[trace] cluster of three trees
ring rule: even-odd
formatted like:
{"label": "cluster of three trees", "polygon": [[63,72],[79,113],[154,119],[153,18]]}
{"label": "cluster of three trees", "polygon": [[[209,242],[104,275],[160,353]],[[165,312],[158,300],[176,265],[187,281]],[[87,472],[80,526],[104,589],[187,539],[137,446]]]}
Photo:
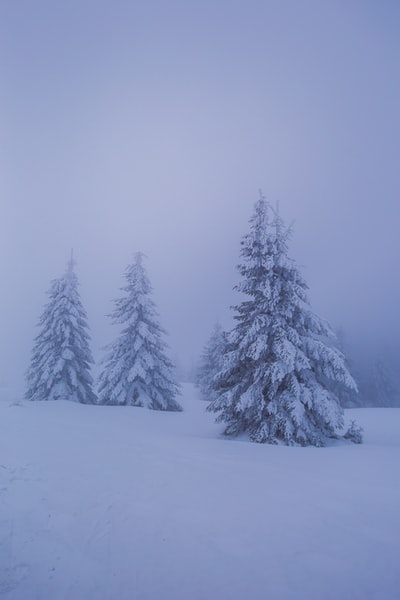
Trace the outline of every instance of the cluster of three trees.
{"label": "cluster of three trees", "polygon": [[[306,445],[324,445],[326,440],[343,436],[344,413],[337,396],[340,388],[356,389],[356,385],[346,367],[344,355],[334,346],[332,332],[328,324],[311,311],[307,297],[307,286],[293,260],[288,257],[288,238],[291,232],[284,227],[281,219],[261,195],[255,207],[249,234],[242,241],[242,261],[239,268],[243,280],[236,288],[248,298],[236,306],[236,325],[229,334],[219,333],[220,345],[211,344],[205,353],[200,379],[202,390],[210,402],[208,410],[218,413],[218,420],[226,423],[225,433],[235,435],[245,431],[253,441]],[[124,297],[117,300],[113,320],[124,326],[121,335],[110,348],[99,379],[98,404],[129,404],[164,410],[181,410],[176,398],[178,387],[172,375],[172,366],[165,353],[165,345],[151,296],[151,287],[142,264],[142,255],[138,253],[134,262],[126,271],[127,284]],[[36,339],[28,381],[27,397],[33,400],[64,398],[89,403],[96,402],[89,370],[92,360],[89,348],[86,315],[79,298],[72,260],[64,277],[53,282],[50,292],[50,300],[40,321],[41,331]],[[361,431],[353,424],[343,437],[361,442]]]}
{"label": "cluster of three trees", "polygon": [[151,295],[152,289],[143,265],[143,254],[137,253],[133,263],[127,267],[125,274],[127,285],[123,288],[124,296],[118,299],[111,317],[115,323],[124,325],[120,335],[108,349],[98,383],[98,396],[94,391],[93,379],[89,370],[93,362],[86,312],[80,299],[77,276],[74,270],[74,262],[72,257],[63,276],[52,281],[48,294],[49,298],[39,322],[40,331],[35,339],[27,380],[26,398],[30,400],[51,400],[64,399],[89,404],[136,405],[158,410],[182,410],[176,399],[179,389],[174,379],[172,365],[166,353],[166,346]]}

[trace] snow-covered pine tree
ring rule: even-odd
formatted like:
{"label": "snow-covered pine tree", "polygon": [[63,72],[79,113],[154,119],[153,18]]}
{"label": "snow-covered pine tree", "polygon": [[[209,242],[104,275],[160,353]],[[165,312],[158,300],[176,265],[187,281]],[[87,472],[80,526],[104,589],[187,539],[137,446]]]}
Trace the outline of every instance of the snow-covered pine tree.
{"label": "snow-covered pine tree", "polygon": [[215,397],[216,392],[213,385],[215,375],[220,372],[223,367],[223,360],[226,343],[226,334],[219,323],[216,323],[208,341],[204,347],[203,352],[201,356],[196,378],[196,384],[199,388],[203,399],[211,402]]}
{"label": "snow-covered pine tree", "polygon": [[35,339],[30,366],[27,373],[27,385],[26,398],[30,400],[55,400],[62,399],[88,404],[96,403],[96,397],[92,389],[93,381],[90,371],[93,360],[89,345],[90,337],[88,331],[87,315],[81,301],[78,289],[78,279],[74,269],[74,261],[72,255],[65,274],[61,277],[52,281],[48,294],[49,300],[39,321],[40,332]]}
{"label": "snow-covered pine tree", "polygon": [[237,324],[229,335],[224,361],[224,367],[215,379],[216,399],[208,406],[208,410],[218,413],[217,421],[227,423],[225,433],[232,436],[246,431],[252,441],[260,442],[323,446],[329,438],[339,438],[344,425],[343,410],[329,383],[339,382],[351,389],[357,387],[344,363],[344,356],[332,343],[333,334],[328,324],[312,313],[306,294],[307,286],[293,260],[288,257],[288,239],[291,231],[284,228],[280,218],[261,194],[250,222],[250,232],[243,238],[241,253],[242,261],[238,268],[243,279],[236,288],[248,298],[235,307]]}
{"label": "snow-covered pine tree", "polygon": [[158,323],[158,316],[151,296],[152,288],[143,264],[143,253],[136,253],[134,262],[127,267],[125,274],[127,285],[122,289],[125,295],[115,301],[116,307],[111,316],[114,323],[124,325],[121,334],[110,347],[103,363],[104,367],[99,378],[99,404],[143,406],[154,410],[177,411],[183,410],[176,399],[180,389],[174,378],[172,363],[166,355],[166,344],[163,338],[165,332]]}

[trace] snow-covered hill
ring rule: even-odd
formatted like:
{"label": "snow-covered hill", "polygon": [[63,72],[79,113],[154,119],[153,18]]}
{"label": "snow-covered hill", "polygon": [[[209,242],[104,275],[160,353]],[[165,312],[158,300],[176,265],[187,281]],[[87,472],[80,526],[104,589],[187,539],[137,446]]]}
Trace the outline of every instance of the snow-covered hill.
{"label": "snow-covered hill", "polygon": [[139,408],[91,406],[62,402],[16,404],[5,398],[0,403],[0,597],[5,600],[272,600],[396,600],[400,587],[400,409],[361,409],[350,412],[366,430],[364,445],[337,445],[321,449],[259,445],[240,440],[226,440],[220,436],[221,426],[215,425],[191,385],[184,385],[183,413],[161,413]]}

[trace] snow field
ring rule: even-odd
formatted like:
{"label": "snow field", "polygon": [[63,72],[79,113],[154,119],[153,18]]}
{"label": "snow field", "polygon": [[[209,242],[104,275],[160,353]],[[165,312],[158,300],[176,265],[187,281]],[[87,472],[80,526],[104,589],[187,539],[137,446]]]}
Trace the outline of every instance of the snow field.
{"label": "snow field", "polygon": [[0,597],[5,600],[241,600],[246,597],[255,600],[396,600],[400,586],[400,409],[360,409],[346,412],[346,418],[355,417],[365,430],[365,443],[361,446],[339,443],[325,449],[260,445],[241,440],[230,440],[219,436],[224,426],[216,425],[192,385],[184,384],[181,402],[184,413],[157,412],[135,407],[91,406],[62,401],[13,404],[6,398],[0,404]]}

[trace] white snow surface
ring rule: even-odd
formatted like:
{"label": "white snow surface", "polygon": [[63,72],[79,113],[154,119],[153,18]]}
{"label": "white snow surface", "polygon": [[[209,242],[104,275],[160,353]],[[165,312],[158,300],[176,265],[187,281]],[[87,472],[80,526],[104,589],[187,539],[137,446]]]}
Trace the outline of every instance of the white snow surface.
{"label": "white snow surface", "polygon": [[338,443],[324,449],[261,445],[240,439],[226,440],[192,385],[183,384],[182,413],[152,411],[137,407],[93,406],[64,401],[15,403],[5,396],[0,403],[0,600],[301,600],[394,600],[400,597],[400,409],[359,409],[345,412],[347,421],[354,416],[365,429],[364,445]]}

